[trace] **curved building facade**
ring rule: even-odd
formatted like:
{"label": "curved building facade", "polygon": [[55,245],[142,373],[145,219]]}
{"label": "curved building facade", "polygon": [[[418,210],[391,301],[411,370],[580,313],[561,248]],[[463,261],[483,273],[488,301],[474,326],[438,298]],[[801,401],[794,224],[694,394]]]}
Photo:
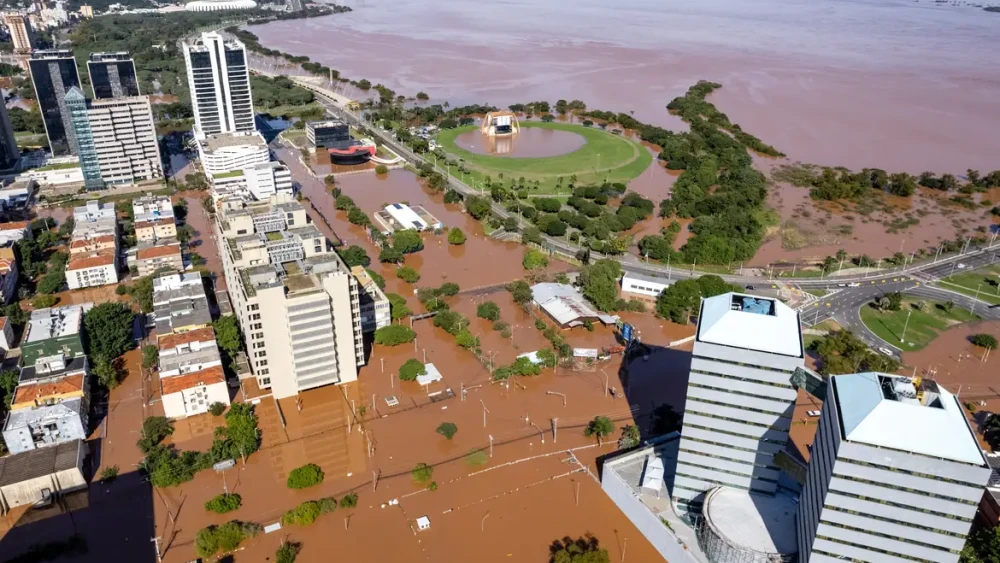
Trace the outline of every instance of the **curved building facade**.
{"label": "curved building facade", "polygon": [[729,487],[715,487],[706,496],[701,515],[697,522],[696,529],[699,544],[711,563],[794,563],[797,558],[795,527],[796,504],[791,498],[781,495],[769,496]]}
{"label": "curved building facade", "polygon": [[185,4],[185,11],[193,11],[197,12],[202,11],[242,10],[247,10],[257,8],[257,3],[252,0],[226,0],[222,1],[200,0],[196,0]]}

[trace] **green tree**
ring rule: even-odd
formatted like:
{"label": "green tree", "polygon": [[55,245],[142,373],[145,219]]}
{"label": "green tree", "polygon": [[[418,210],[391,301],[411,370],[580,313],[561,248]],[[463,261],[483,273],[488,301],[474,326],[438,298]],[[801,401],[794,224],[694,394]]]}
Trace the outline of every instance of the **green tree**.
{"label": "green tree", "polygon": [[614,311],[618,302],[618,282],[622,275],[620,264],[616,261],[611,259],[602,259],[592,264],[583,268],[579,280],[583,289],[583,295],[587,298],[601,311]]}
{"label": "green tree", "polygon": [[969,536],[961,553],[960,559],[960,563],[995,563],[1000,560],[1000,527],[990,527],[979,531]]}
{"label": "green tree", "polygon": [[331,187],[335,185],[336,181],[336,180],[333,174],[329,174],[324,177],[324,183],[327,187]]}
{"label": "green tree", "polygon": [[296,489],[302,489],[317,485],[324,480],[324,473],[318,465],[310,463],[292,470],[287,477],[286,483],[289,488]]}
{"label": "green tree", "polygon": [[453,423],[449,422],[443,422],[436,428],[436,432],[449,440],[451,440],[458,430],[458,426]]}
{"label": "green tree", "polygon": [[598,540],[589,534],[575,540],[567,536],[554,542],[550,547],[550,556],[549,563],[610,563],[609,553],[606,549],[600,548]]}
{"label": "green tree", "polygon": [[393,321],[401,319],[411,315],[412,311],[408,306],[405,298],[395,293],[387,293],[386,296],[390,304],[391,318]]}
{"label": "green tree", "polygon": [[32,305],[36,310],[51,307],[55,305],[59,302],[59,298],[54,295],[47,295],[43,294],[39,295],[32,300]]}
{"label": "green tree", "polygon": [[225,403],[217,401],[209,404],[209,413],[213,416],[218,416],[222,415],[225,411],[227,407]]}
{"label": "green tree", "polygon": [[412,284],[417,282],[420,278],[419,272],[415,269],[409,266],[404,266],[396,269],[396,276],[406,282]]}
{"label": "green tree", "polygon": [[215,496],[204,504],[206,511],[218,513],[226,513],[238,509],[242,504],[242,500],[241,495],[234,493],[225,493]]}
{"label": "green tree", "polygon": [[901,292],[893,292],[886,295],[886,299],[888,299],[888,310],[895,311],[900,311],[903,297]]}
{"label": "green tree", "polygon": [[433,475],[433,467],[421,462],[416,465],[411,471],[411,475],[414,481],[421,484],[424,484],[430,481]]}
{"label": "green tree", "polygon": [[500,317],[500,307],[494,302],[490,301],[486,301],[477,306],[477,317],[492,321],[497,321]]}
{"label": "green tree", "polygon": [[353,208],[348,211],[347,217],[349,222],[355,225],[362,226],[366,226],[370,225],[370,220],[367,215],[363,211],[358,208]]}
{"label": "green tree", "polygon": [[537,356],[542,362],[545,367],[554,367],[556,364],[556,357],[555,352],[551,349],[547,348],[543,348],[537,352]]}
{"label": "green tree", "polygon": [[590,421],[584,431],[585,436],[596,436],[599,442],[605,437],[614,432],[615,426],[613,422],[610,418],[603,416],[597,416]]}
{"label": "green tree", "polygon": [[335,208],[338,210],[348,210],[356,208],[356,205],[352,198],[346,195],[341,195],[336,198],[335,203]]}
{"label": "green tree", "polygon": [[109,303],[98,304],[84,315],[84,324],[88,354],[93,358],[101,357],[109,362],[134,346],[134,341],[132,337],[134,314],[129,307],[121,303]]}
{"label": "green tree", "polygon": [[113,360],[110,361],[103,356],[98,355],[94,356],[93,371],[99,384],[108,389],[114,389],[120,382],[120,373]]}
{"label": "green tree", "polygon": [[461,229],[457,227],[453,227],[449,232],[447,239],[450,245],[463,245],[466,241],[466,235]]}
{"label": "green tree", "polygon": [[387,346],[396,346],[402,344],[411,342],[415,339],[416,333],[408,327],[396,324],[378,328],[375,332],[374,340],[375,344]]}
{"label": "green tree", "polygon": [[389,170],[387,166],[383,164],[378,164],[375,169],[376,174],[380,175],[384,175],[388,174]]}
{"label": "green tree", "polygon": [[195,540],[195,550],[200,557],[207,558],[219,551],[226,553],[233,551],[245,540],[258,534],[262,531],[262,527],[257,523],[241,522],[235,520],[219,526],[209,526],[198,531]]}
{"label": "green tree", "polygon": [[275,556],[275,563],[295,563],[297,557],[301,549],[301,543],[292,541],[286,541],[277,549]]}
{"label": "green tree", "polygon": [[368,267],[372,261],[363,247],[357,246],[349,246],[340,252],[340,255],[348,267],[361,266]]}
{"label": "green tree", "polygon": [[141,429],[141,437],[136,446],[145,454],[167,437],[173,433],[174,429],[170,421],[166,417],[160,416],[150,416],[143,421]]}
{"label": "green tree", "polygon": [[217,428],[211,449],[207,454],[213,463],[224,460],[240,458],[245,459],[260,448],[260,436],[257,417],[250,403],[232,403],[225,415],[225,426]]}
{"label": "green tree", "polygon": [[142,364],[143,368],[150,370],[154,368],[158,365],[159,355],[159,351],[156,345],[147,345],[142,348]]}
{"label": "green tree", "polygon": [[227,315],[221,317],[213,322],[216,342],[219,347],[225,354],[231,358],[235,357],[239,353],[242,348],[241,336],[239,326],[235,316],[231,315]]}
{"label": "green tree", "polygon": [[393,235],[393,248],[404,254],[418,252],[424,248],[423,241],[418,231],[411,229],[405,229],[400,231],[396,231]]}
{"label": "green tree", "polygon": [[997,338],[990,334],[983,333],[979,333],[970,336],[969,341],[973,344],[980,347],[996,349],[998,344]]}
{"label": "green tree", "polygon": [[532,292],[530,286],[524,280],[516,280],[518,281],[511,282],[506,285],[506,289],[511,293],[513,298],[516,303],[523,305],[531,301],[532,297]]}
{"label": "green tree", "polygon": [[548,259],[542,252],[536,249],[529,249],[525,251],[522,261],[523,267],[527,270],[534,270],[546,267],[548,264]]}
{"label": "green tree", "polygon": [[384,277],[374,271],[370,269],[366,269],[367,274],[371,277],[379,288],[384,290],[386,285]]}
{"label": "green tree", "polygon": [[340,505],[341,508],[356,508],[358,501],[358,495],[352,492],[341,498]]}
{"label": "green tree", "polygon": [[386,246],[381,249],[379,256],[380,262],[387,263],[393,263],[397,264],[402,262],[404,258],[403,253],[396,249],[389,246]]}
{"label": "green tree", "polygon": [[488,198],[477,196],[470,196],[465,199],[466,209],[471,216],[478,220],[486,216],[490,211],[491,207],[491,203]]}
{"label": "green tree", "polygon": [[470,349],[477,347],[480,343],[479,338],[475,336],[467,329],[461,329],[455,336],[456,345],[457,344],[463,348]]}
{"label": "green tree", "polygon": [[633,447],[639,443],[640,437],[639,429],[633,425],[625,425],[622,429],[621,437],[619,438],[618,445],[619,449],[625,449]]}
{"label": "green tree", "polygon": [[2,399],[3,410],[9,408],[14,396],[14,392],[19,383],[19,375],[20,373],[18,369],[7,369],[0,371],[0,399]]}
{"label": "green tree", "polygon": [[286,512],[282,517],[282,523],[288,525],[293,524],[307,526],[313,524],[318,517],[322,514],[322,508],[317,501],[306,501],[298,505],[293,509]]}
{"label": "green tree", "polygon": [[427,372],[424,364],[417,360],[410,358],[400,367],[399,374],[400,381],[415,381],[419,375],[425,375]]}
{"label": "green tree", "polygon": [[44,294],[53,294],[64,290],[66,285],[65,273],[62,271],[52,271],[44,276],[38,283],[37,288],[38,292]]}

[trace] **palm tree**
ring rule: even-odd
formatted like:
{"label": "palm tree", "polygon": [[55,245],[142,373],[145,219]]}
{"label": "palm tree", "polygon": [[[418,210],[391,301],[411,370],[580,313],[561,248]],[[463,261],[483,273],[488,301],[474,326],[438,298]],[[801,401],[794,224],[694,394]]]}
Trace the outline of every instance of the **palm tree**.
{"label": "palm tree", "polygon": [[889,308],[891,304],[889,298],[884,296],[878,300],[877,305],[880,310],[884,312]]}

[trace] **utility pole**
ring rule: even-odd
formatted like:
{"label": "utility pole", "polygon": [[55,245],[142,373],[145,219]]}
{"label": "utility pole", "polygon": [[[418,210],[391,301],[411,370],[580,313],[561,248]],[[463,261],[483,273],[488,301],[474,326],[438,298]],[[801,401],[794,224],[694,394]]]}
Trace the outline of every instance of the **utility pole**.
{"label": "utility pole", "polygon": [[484,429],[486,427],[487,415],[489,412],[485,405],[484,401],[481,398],[481,403],[483,410],[483,425]]}
{"label": "utility pole", "polygon": [[162,555],[160,549],[160,544],[161,538],[158,536],[150,539],[151,542],[154,543],[156,553],[157,561],[162,563]]}
{"label": "utility pole", "polygon": [[491,434],[488,436],[490,448],[490,458],[494,457],[493,456],[493,438]]}
{"label": "utility pole", "polygon": [[603,368],[601,368],[601,372],[605,377],[605,386],[604,390],[605,394],[605,398],[608,398],[609,380],[608,375]]}
{"label": "utility pole", "polygon": [[557,443],[557,436],[558,418],[553,418],[552,420],[553,438],[553,443]]}
{"label": "utility pole", "polygon": [[373,494],[376,490],[380,475],[380,471],[377,472],[373,470]]}
{"label": "utility pole", "polygon": [[910,318],[911,312],[912,314],[912,309],[909,309],[908,312],[906,320],[904,324],[904,328],[901,335],[900,340],[901,343],[904,342],[905,334],[908,326],[908,322]]}
{"label": "utility pole", "polygon": [[580,506],[579,505],[580,485],[579,481],[577,481],[576,484],[576,507]]}

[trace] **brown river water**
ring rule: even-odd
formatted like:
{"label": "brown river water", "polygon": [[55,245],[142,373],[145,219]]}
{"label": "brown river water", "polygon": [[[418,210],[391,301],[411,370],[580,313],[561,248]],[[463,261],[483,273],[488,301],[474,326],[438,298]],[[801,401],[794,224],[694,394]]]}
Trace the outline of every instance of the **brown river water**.
{"label": "brown river water", "polygon": [[684,126],[665,112],[664,105],[699,79],[711,79],[725,85],[711,100],[744,128],[798,160],[855,168],[874,167],[918,173],[926,169],[963,174],[967,168],[994,169],[999,142],[995,133],[1000,123],[1000,74],[994,53],[1000,51],[1000,16],[966,4],[957,6],[901,0],[711,0],[682,4],[642,0],[623,4],[584,0],[570,4],[555,0],[482,2],[477,0],[391,2],[387,0],[355,0],[352,13],[307,20],[276,22],[252,28],[265,45],[326,63],[348,77],[379,82],[408,95],[425,90],[433,102],[506,104],[536,100],[581,99],[595,108],[634,112],[637,118],[676,129]]}

